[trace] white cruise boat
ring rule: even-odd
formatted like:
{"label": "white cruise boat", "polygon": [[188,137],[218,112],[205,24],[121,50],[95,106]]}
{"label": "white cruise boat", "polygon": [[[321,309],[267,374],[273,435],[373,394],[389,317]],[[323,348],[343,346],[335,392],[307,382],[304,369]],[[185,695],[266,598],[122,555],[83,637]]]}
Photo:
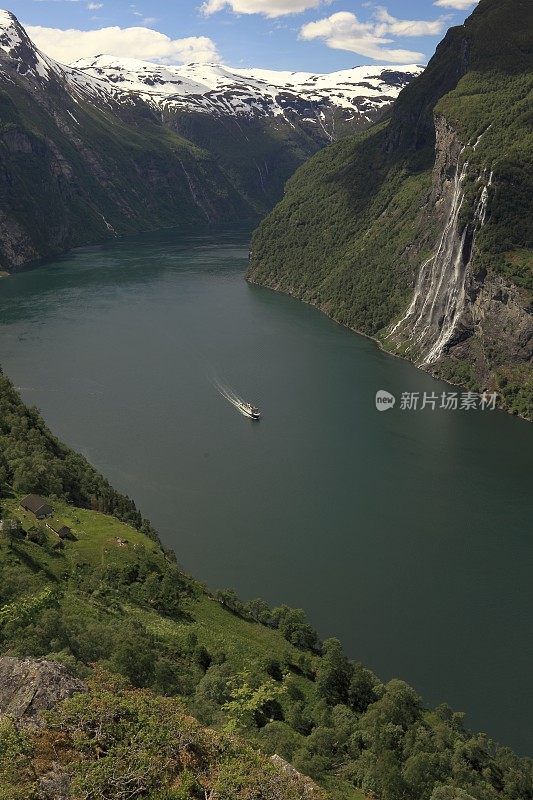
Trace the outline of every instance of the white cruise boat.
{"label": "white cruise boat", "polygon": [[259,420],[261,415],[260,410],[255,406],[247,402],[241,401],[238,405],[240,411],[244,414],[252,419]]}

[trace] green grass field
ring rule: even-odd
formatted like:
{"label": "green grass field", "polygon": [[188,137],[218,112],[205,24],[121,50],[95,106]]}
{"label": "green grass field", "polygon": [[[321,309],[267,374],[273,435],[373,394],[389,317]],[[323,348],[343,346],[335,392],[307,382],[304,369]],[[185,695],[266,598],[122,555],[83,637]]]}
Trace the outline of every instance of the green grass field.
{"label": "green grass field", "polygon": [[[53,499],[47,499],[54,511],[53,519],[44,522],[57,520],[70,528],[76,538],[76,542],[68,542],[65,548],[65,554],[72,566],[83,563],[93,566],[104,567],[121,564],[130,561],[135,561],[137,557],[136,552],[140,546],[147,552],[155,555],[160,554],[160,548],[155,542],[137,530],[111,516],[94,511],[71,506],[64,502]],[[20,497],[13,497],[4,501],[4,505],[21,522],[23,529],[27,531],[38,523],[34,515],[20,508]],[[49,541],[56,542],[58,538],[52,531],[47,530]],[[128,544],[120,544],[119,540]]]}

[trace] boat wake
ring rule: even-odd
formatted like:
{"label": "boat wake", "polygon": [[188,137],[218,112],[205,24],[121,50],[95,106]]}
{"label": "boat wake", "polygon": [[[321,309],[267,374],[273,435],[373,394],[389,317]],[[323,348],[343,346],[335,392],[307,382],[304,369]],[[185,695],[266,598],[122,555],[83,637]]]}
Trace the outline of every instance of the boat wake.
{"label": "boat wake", "polygon": [[213,378],[212,383],[220,394],[223,397],[237,409],[243,416],[247,416],[247,415],[244,409],[245,401],[241,398],[227,385],[218,379]]}

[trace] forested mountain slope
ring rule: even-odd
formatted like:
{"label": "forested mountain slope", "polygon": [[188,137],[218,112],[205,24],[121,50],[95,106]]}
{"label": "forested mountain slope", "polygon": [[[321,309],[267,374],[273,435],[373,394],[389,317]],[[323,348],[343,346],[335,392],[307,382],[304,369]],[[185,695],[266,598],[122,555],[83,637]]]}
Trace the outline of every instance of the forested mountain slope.
{"label": "forested mountain slope", "polygon": [[388,118],[361,134],[334,144],[315,156],[289,181],[284,199],[259,227],[253,239],[249,279],[288,293],[318,306],[340,322],[379,339],[386,348],[447,379],[475,389],[498,390],[504,406],[527,417],[533,415],[531,366],[533,325],[531,313],[532,285],[533,197],[531,111],[533,76],[533,6],[526,0],[482,0],[466,23],[449,31],[424,73],[402,91]]}
{"label": "forested mountain slope", "polygon": [[[427,710],[414,690],[400,679],[382,683],[370,670],[348,659],[337,639],[321,642],[301,611],[283,606],[273,609],[260,599],[244,603],[230,590],[212,593],[181,570],[128,499],[119,495],[79,456],[57,441],[36,411],[25,407],[7,378],[0,377],[0,798],[7,800],[122,800],[132,797],[155,800],[323,800],[533,800],[533,763],[464,728],[461,715],[445,705]],[[22,494],[39,491],[53,508],[53,518],[40,522],[20,505]],[[67,673],[87,683],[90,691],[62,700],[81,688]],[[38,728],[25,722],[27,708],[39,722]],[[63,539],[53,531],[67,527],[71,533]],[[43,718],[36,709],[52,708]],[[63,665],[68,672],[54,669],[54,662]],[[26,658],[48,660],[43,666]]]}
{"label": "forested mountain slope", "polygon": [[55,63],[37,50],[14,18],[3,13],[0,41],[0,269],[10,269],[71,247],[121,233],[157,227],[248,217],[253,213],[250,203],[238,193],[211,155],[163,126],[152,115],[132,101],[125,107],[113,99],[98,82]]}

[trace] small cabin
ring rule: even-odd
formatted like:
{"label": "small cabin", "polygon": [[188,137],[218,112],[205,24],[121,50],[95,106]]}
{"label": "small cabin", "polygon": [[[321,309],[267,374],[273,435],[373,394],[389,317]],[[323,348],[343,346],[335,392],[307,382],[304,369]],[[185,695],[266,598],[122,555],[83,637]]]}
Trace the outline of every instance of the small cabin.
{"label": "small cabin", "polygon": [[51,521],[46,523],[47,527],[54,533],[62,540],[69,540],[73,541],[76,538],[69,527],[60,522],[57,518]]}
{"label": "small cabin", "polygon": [[41,497],[33,494],[30,494],[21,500],[20,504],[21,508],[33,514],[37,519],[42,520],[51,517],[53,513],[53,510],[49,504]]}

